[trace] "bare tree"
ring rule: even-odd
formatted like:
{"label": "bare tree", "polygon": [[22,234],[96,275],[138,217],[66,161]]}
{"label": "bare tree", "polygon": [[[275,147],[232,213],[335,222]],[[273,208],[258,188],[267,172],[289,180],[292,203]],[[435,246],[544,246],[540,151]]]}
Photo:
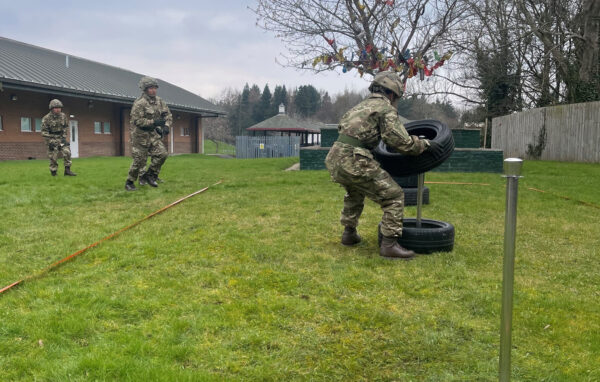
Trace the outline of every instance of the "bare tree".
{"label": "bare tree", "polygon": [[234,144],[236,139],[232,136],[231,131],[229,126],[229,122],[227,117],[219,117],[217,118],[211,118],[203,120],[205,138],[211,141],[215,144],[216,148],[216,153],[220,152],[219,151],[219,145],[223,143]]}
{"label": "bare tree", "polygon": [[461,0],[411,0],[405,1],[379,0],[259,0],[254,10],[258,17],[257,24],[264,29],[275,33],[288,46],[288,53],[283,56],[283,65],[315,71],[338,70],[345,72],[355,69],[360,73],[374,74],[381,70],[394,70],[401,74],[403,80],[418,75],[422,78],[444,63],[452,53],[436,50],[443,34],[451,33],[460,24],[462,13]]}
{"label": "bare tree", "polygon": [[556,71],[556,86],[563,82],[565,86],[565,101],[569,103],[596,100],[600,98],[600,70],[598,37],[600,33],[600,0],[516,0],[521,19],[528,29],[541,43],[547,56],[552,58],[552,62],[544,62],[549,67],[553,63]]}

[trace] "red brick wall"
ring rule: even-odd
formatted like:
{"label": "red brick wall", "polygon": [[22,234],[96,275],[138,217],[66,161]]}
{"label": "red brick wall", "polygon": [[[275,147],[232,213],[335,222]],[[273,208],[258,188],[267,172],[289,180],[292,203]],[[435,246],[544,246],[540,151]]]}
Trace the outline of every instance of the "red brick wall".
{"label": "red brick wall", "polygon": [[123,148],[123,156],[131,156],[130,136],[131,132],[130,121],[130,115],[131,109],[129,106],[128,108],[124,108],[120,111],[122,123],[123,123],[123,128],[121,132],[122,136]]}
{"label": "red brick wall", "polygon": [[[0,159],[13,159],[46,158],[46,153],[45,146],[40,133],[34,132],[35,128],[35,118],[42,118],[48,110],[48,104],[49,100],[42,96],[38,96],[27,99],[27,93],[20,91],[14,91],[5,88],[3,92],[0,92],[0,115],[2,119],[2,131],[0,131]],[[32,132],[21,132],[21,117],[30,117],[32,126]],[[11,96],[15,96],[18,100],[12,101]]]}
{"label": "red brick wall", "polygon": [[47,157],[46,145],[42,142],[10,142],[6,143],[0,143],[0,160],[15,159],[43,159]]}
{"label": "red brick wall", "polygon": [[[48,106],[49,101],[54,98],[60,99],[64,105],[63,112],[69,116],[74,115],[70,119],[78,121],[79,143],[79,157],[84,157],[98,155],[119,155],[120,141],[120,131],[118,113],[121,105],[99,101],[94,101],[90,104],[88,99],[62,96],[58,97],[53,95],[20,90],[5,89],[0,94],[0,116],[2,116],[2,123],[3,131],[0,131],[0,160],[11,159],[46,158],[45,144],[40,132],[35,132],[35,118],[41,118],[49,111]],[[110,134],[94,134],[94,121],[105,122],[110,122],[111,128]],[[21,132],[21,117],[31,117],[32,132]],[[17,100],[11,101],[11,96],[16,96]]]}
{"label": "red brick wall", "polygon": [[[178,154],[181,153],[199,153],[201,149],[201,119],[195,115],[187,113],[182,113],[174,112],[173,135],[173,152]],[[182,136],[182,128],[188,128],[189,132],[189,136]]]}
{"label": "red brick wall", "polygon": [[[79,157],[100,156],[111,156],[120,155],[120,135],[119,105],[112,103],[94,100],[90,103],[88,99],[78,98],[73,98],[65,100],[61,100],[65,106],[69,105],[70,110],[70,114],[75,116],[69,119],[78,120],[79,142]],[[104,134],[103,129],[101,134],[96,134],[94,128],[94,122],[110,122],[110,134]]]}
{"label": "red brick wall", "polygon": [[[93,100],[85,98],[70,97],[19,90],[5,89],[0,94],[0,115],[2,119],[2,131],[0,131],[0,160],[13,159],[46,158],[46,150],[43,138],[39,132],[21,132],[20,123],[20,117],[31,117],[32,130],[35,130],[34,118],[42,118],[48,111],[48,104],[51,99],[56,98],[60,99],[64,105],[63,112],[68,115],[74,115],[70,119],[78,121],[79,143],[79,157],[131,155],[130,144],[130,105]],[[173,127],[171,135],[163,139],[169,153],[187,153],[200,152],[202,145],[201,119],[193,114],[174,111],[173,116]],[[110,134],[94,134],[94,122],[110,122]],[[181,136],[181,129],[185,127],[189,128],[190,136]],[[17,101],[11,101],[12,94],[17,97]]]}

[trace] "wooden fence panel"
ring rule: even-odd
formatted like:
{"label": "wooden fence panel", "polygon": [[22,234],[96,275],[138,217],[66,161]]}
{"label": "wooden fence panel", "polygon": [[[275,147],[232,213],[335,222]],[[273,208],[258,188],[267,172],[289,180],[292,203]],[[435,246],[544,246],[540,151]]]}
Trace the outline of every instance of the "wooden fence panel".
{"label": "wooden fence panel", "polygon": [[540,159],[549,160],[600,163],[600,102],[592,102],[533,109],[492,119],[492,148],[503,150],[506,157],[513,157],[528,158],[528,145],[539,145],[541,140],[544,141]]}

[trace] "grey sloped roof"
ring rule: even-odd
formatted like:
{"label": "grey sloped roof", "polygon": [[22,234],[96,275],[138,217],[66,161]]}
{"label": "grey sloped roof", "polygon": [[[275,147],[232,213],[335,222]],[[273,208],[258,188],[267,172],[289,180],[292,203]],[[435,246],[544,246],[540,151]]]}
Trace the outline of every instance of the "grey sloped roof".
{"label": "grey sloped roof", "polygon": [[[143,74],[138,73],[63,53],[0,37],[0,81],[7,87],[25,87],[40,88],[60,93],[101,98],[129,103],[134,101],[140,94],[138,83]],[[223,110],[203,98],[175,85],[158,79],[160,89],[158,94],[171,108],[202,113],[217,114],[225,114]]]}
{"label": "grey sloped roof", "polygon": [[290,117],[282,113],[274,116],[247,128],[246,130],[253,131],[285,131],[319,133],[321,127],[317,122],[299,121]]}

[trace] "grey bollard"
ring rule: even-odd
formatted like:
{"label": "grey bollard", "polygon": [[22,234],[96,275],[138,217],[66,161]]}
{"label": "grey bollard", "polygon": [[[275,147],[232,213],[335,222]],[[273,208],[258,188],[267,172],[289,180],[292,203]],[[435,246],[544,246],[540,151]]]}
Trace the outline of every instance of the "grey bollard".
{"label": "grey bollard", "polygon": [[503,177],[507,178],[505,224],[504,248],[502,299],[501,330],[500,346],[499,369],[499,382],[506,382],[510,380],[511,372],[511,341],[513,298],[514,272],[515,247],[516,231],[517,200],[518,192],[518,181],[520,177],[523,161],[518,158],[508,158],[504,160],[504,173]]}
{"label": "grey bollard", "polygon": [[[421,224],[422,214],[423,195],[424,187],[424,178],[425,174],[423,173],[419,173],[418,175],[417,200],[417,209],[416,226],[417,228],[421,228],[422,222]],[[425,136],[421,135],[420,134],[419,139],[425,139]]]}

